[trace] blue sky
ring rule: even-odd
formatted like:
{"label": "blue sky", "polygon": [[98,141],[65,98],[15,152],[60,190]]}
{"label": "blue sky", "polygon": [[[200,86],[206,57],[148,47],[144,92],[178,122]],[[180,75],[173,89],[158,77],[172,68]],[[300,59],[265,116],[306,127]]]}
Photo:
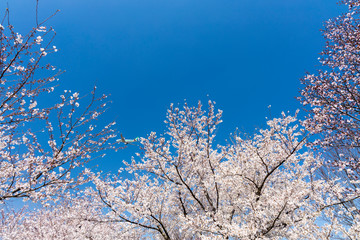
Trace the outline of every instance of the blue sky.
{"label": "blue sky", "polygon": [[[268,105],[272,106],[272,115],[277,117],[282,110],[292,112],[301,107],[295,99],[298,94],[300,86],[299,80],[307,72],[314,72],[318,64],[317,60],[324,44],[320,31],[325,20],[336,16],[346,9],[342,6],[337,5],[337,0],[157,0],[40,0],[39,5],[40,17],[44,18],[60,8],[60,13],[48,23],[57,31],[55,44],[60,51],[47,59],[67,72],[61,76],[62,87],[85,93],[96,83],[100,92],[110,94],[113,103],[105,118],[109,120],[116,119],[118,128],[127,137],[146,136],[150,131],[163,132],[166,110],[171,103],[183,103],[185,98],[191,105],[202,99],[204,103],[209,99],[216,101],[218,108],[224,110],[224,121],[219,131],[220,138],[225,139],[236,127],[250,133],[257,127],[264,127],[265,117],[269,117]],[[33,25],[35,12],[35,0],[1,0],[2,9],[8,1],[11,12],[11,19],[17,29],[24,31]],[[136,151],[135,146],[110,155],[103,166],[105,170],[118,166],[117,162],[126,159]]]}

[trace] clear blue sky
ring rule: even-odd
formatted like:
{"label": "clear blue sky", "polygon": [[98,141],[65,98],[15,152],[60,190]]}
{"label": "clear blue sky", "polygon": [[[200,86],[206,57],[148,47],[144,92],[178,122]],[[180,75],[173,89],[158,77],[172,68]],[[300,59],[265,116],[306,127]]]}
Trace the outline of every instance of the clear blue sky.
{"label": "clear blue sky", "polygon": [[[341,13],[345,9],[336,4],[337,0],[152,0],[40,0],[39,11],[41,17],[46,17],[57,9],[62,11],[48,24],[54,27],[57,33],[55,44],[60,50],[57,54],[49,57],[49,61],[67,72],[61,76],[63,87],[85,93],[96,82],[100,92],[111,94],[112,106],[106,117],[110,120],[116,119],[120,130],[127,137],[146,136],[150,131],[163,132],[166,110],[170,103],[183,103],[185,98],[192,104],[199,100],[206,102],[208,98],[217,102],[217,107],[224,110],[224,121],[219,131],[220,138],[224,139],[237,127],[251,133],[255,127],[264,127],[265,117],[269,116],[267,106],[272,105],[272,115],[277,117],[282,110],[292,112],[301,107],[295,99],[300,89],[299,79],[308,71],[313,73],[318,65],[317,59],[322,49],[324,41],[319,30],[323,27],[324,21]],[[1,0],[2,9],[8,1],[10,8],[12,21],[17,29],[26,30],[35,20],[35,0]],[[135,151],[134,146],[107,157],[108,164],[104,165],[104,170],[119,166],[115,163],[127,158]]]}

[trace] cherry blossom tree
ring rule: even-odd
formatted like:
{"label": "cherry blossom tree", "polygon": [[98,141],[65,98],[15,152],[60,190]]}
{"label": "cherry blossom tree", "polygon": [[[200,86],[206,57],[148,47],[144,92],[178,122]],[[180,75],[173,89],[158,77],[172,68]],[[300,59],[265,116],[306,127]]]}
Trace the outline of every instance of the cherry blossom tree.
{"label": "cherry blossom tree", "polygon": [[[196,108],[185,105],[183,110],[171,106],[167,116],[168,131],[164,137],[151,133],[147,139],[141,138],[144,152],[138,161],[134,159],[116,176],[94,178],[96,190],[87,189],[87,194],[102,203],[107,211],[106,217],[114,221],[119,221],[138,233],[137,240],[146,237],[153,239],[328,239],[332,236],[351,236],[348,230],[337,221],[336,210],[342,209],[343,204],[354,199],[356,195],[343,196],[344,187],[335,180],[321,178],[316,172],[323,162],[304,148],[306,136],[296,123],[296,117],[284,116],[268,121],[268,128],[260,131],[249,139],[244,139],[239,136],[235,136],[232,143],[227,146],[215,145],[216,128],[221,121],[221,111],[215,112],[213,104],[210,100],[208,111],[203,111],[200,103]],[[323,214],[330,222],[320,226],[317,222]],[[131,174],[128,178],[122,177]]]}
{"label": "cherry blossom tree", "polygon": [[106,109],[106,96],[97,97],[94,91],[80,98],[80,93],[57,89],[60,71],[43,59],[50,53],[57,52],[57,48],[51,44],[55,34],[54,29],[45,27],[46,20],[41,22],[26,35],[18,34],[9,22],[7,13],[0,25],[0,204],[4,204],[7,200],[15,198],[24,198],[36,201],[54,197],[66,190],[90,180],[78,169],[75,174],[71,173],[74,168],[79,168],[85,163],[94,158],[101,156],[106,149],[116,148],[113,139],[116,135],[112,127],[115,123],[111,122],[107,126],[97,127],[95,122]]}
{"label": "cherry blossom tree", "polygon": [[[360,42],[360,1],[356,0],[344,0],[340,2],[348,7],[348,11],[337,18],[327,21],[323,34],[327,41],[325,47],[319,59],[322,66],[316,74],[308,74],[302,81],[304,87],[301,93],[302,97],[300,99],[303,104],[308,107],[310,113],[304,124],[309,131],[318,136],[314,143],[327,159],[329,163],[327,167],[331,170],[326,173],[330,176],[341,177],[343,181],[347,186],[347,192],[352,193],[359,191],[359,185],[356,181],[360,178],[360,163],[359,159],[360,155],[360,92],[359,87],[360,79],[359,66],[360,60],[359,56]],[[359,214],[351,213],[341,219],[346,225],[351,226],[358,221]],[[348,209],[360,209],[359,201],[355,201],[343,205]]]}
{"label": "cherry blossom tree", "polygon": [[45,207],[30,211],[26,209],[17,212],[11,211],[2,211],[8,216],[3,219],[4,223],[0,233],[1,239],[6,240],[21,239],[25,240],[46,239],[134,239],[134,233],[124,230],[123,223],[120,222],[107,220],[102,213],[102,205],[95,200],[86,198],[82,196],[63,197],[58,204]]}
{"label": "cherry blossom tree", "polygon": [[321,54],[320,61],[322,68],[315,74],[308,74],[302,81],[304,87],[301,93],[302,97],[300,99],[305,106],[309,106],[310,115],[304,122],[308,130],[321,136],[314,143],[326,148],[330,147],[336,150],[338,156],[333,159],[333,165],[341,169],[347,169],[350,174],[358,175],[360,170],[359,166],[360,126],[360,94],[359,87],[360,79],[359,66],[360,60],[359,55],[360,39],[359,35],[360,23],[359,12],[360,14],[360,1],[356,0],[345,0],[340,1],[348,7],[348,12],[336,18],[326,22],[326,27],[323,33],[327,41],[324,51]]}

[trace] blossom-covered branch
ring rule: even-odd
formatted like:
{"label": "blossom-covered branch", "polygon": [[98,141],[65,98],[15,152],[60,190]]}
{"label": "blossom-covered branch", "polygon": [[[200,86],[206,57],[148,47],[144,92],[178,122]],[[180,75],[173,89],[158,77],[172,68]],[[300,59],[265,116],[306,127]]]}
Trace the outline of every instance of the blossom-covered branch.
{"label": "blossom-covered branch", "polygon": [[106,95],[97,97],[94,90],[88,95],[81,98],[79,93],[66,90],[61,94],[57,89],[60,71],[50,64],[45,63],[45,58],[48,53],[57,52],[57,48],[51,44],[55,35],[53,28],[47,28],[41,23],[24,36],[16,32],[11,24],[4,26],[4,20],[0,26],[0,202],[13,198],[30,198],[34,200],[52,198],[65,189],[84,183],[88,180],[82,172],[78,173],[75,178],[71,175],[72,169],[80,166],[91,159],[104,155],[104,150],[117,148],[112,140],[117,136],[113,129],[114,121],[103,127],[97,127],[95,122],[106,109]]}

